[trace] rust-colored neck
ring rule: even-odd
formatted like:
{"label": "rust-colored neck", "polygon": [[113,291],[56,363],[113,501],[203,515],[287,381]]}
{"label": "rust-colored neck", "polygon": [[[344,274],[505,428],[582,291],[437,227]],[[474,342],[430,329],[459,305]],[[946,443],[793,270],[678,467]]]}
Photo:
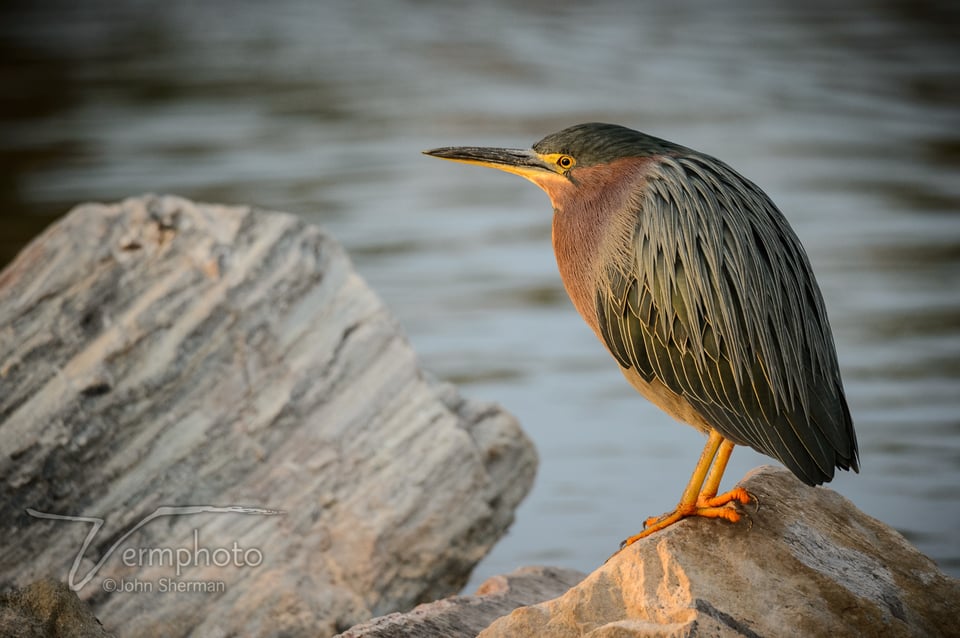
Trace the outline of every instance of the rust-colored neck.
{"label": "rust-colored neck", "polygon": [[636,226],[640,199],[636,194],[642,191],[642,184],[651,163],[651,158],[628,158],[604,165],[577,170],[574,183],[565,188],[552,189],[548,192],[554,204],[552,235],[555,256],[564,286],[575,307],[590,327],[600,336],[596,308],[596,297],[603,270],[612,260],[624,261],[631,252],[630,246]]}

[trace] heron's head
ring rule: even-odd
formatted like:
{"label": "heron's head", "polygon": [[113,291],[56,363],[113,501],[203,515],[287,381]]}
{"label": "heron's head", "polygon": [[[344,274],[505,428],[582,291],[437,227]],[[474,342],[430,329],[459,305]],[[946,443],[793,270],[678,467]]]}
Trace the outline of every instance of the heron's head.
{"label": "heron's head", "polygon": [[608,188],[634,174],[637,166],[645,165],[651,157],[664,154],[681,148],[671,143],[622,126],[600,123],[586,123],[573,126],[547,136],[535,143],[531,149],[483,147],[446,147],[429,150],[425,154],[443,159],[489,167],[520,175],[536,184],[550,196],[556,210],[571,198],[582,197],[592,185]]}

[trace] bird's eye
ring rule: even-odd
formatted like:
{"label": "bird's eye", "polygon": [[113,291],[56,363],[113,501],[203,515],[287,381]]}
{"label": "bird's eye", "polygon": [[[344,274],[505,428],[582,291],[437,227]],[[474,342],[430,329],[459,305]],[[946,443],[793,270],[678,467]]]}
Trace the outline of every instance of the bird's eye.
{"label": "bird's eye", "polygon": [[567,155],[561,155],[557,158],[556,163],[557,165],[564,170],[572,168],[575,163],[574,159]]}

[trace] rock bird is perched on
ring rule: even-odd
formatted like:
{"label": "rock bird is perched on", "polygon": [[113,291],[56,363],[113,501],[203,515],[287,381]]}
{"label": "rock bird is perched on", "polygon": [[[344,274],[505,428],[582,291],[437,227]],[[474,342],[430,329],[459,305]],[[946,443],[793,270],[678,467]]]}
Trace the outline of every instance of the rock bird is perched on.
{"label": "rock bird is perched on", "polygon": [[751,497],[740,487],[718,496],[720,480],[734,445],[746,445],[780,461],[809,486],[832,480],[836,468],[858,470],[857,442],[840,375],[834,344],[820,291],[801,243],[772,201],[755,185],[718,159],[621,126],[588,122],[547,136],[528,150],[468,147],[438,148],[425,153],[438,158],[486,166],[521,175],[545,190],[553,203],[553,245],[561,277],[574,306],[612,354],[628,381],[644,396],[672,416],[708,434],[708,442],[675,511],[646,521],[644,531],[624,541],[626,545],[690,515],[738,520],[740,515],[731,503],[748,503]]}

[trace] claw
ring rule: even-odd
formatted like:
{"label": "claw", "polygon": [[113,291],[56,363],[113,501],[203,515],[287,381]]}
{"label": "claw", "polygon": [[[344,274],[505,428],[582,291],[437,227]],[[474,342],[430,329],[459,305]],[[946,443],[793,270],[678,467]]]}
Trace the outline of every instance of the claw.
{"label": "claw", "polygon": [[743,491],[748,495],[750,499],[755,505],[754,513],[759,512],[760,506],[760,499],[753,493],[747,490]]}

